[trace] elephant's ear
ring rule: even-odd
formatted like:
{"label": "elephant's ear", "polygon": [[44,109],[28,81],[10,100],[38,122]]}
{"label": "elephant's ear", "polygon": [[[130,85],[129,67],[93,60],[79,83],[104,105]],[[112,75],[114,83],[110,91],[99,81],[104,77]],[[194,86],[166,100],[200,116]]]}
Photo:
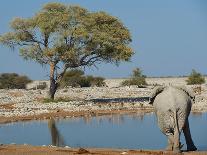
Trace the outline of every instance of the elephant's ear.
{"label": "elephant's ear", "polygon": [[156,86],[152,91],[149,97],[149,104],[153,104],[154,101],[157,95],[161,93],[165,88],[164,86]]}
{"label": "elephant's ear", "polygon": [[186,93],[193,101],[194,103],[195,101],[195,95],[193,91],[185,86],[180,86],[176,88],[180,89]]}

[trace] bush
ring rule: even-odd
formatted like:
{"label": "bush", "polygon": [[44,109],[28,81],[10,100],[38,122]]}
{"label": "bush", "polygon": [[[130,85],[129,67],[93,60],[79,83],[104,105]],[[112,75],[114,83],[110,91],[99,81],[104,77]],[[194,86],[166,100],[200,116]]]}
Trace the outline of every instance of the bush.
{"label": "bush", "polygon": [[144,75],[142,75],[142,71],[138,68],[137,68],[133,70],[133,74],[130,79],[126,80],[125,80],[120,84],[123,86],[137,85],[139,87],[145,87],[143,86],[147,85],[146,80],[145,81],[146,76]]}
{"label": "bush", "polygon": [[77,87],[80,85],[78,84],[81,79],[81,78],[84,74],[84,72],[80,70],[71,70],[67,72],[66,72],[61,82],[60,87],[63,87],[61,88],[68,86]]}
{"label": "bush", "polygon": [[31,80],[26,76],[21,76],[15,73],[4,73],[0,75],[0,89],[25,89],[27,84],[31,82]]}
{"label": "bush", "polygon": [[81,77],[80,78],[77,84],[78,84],[79,87],[91,87],[91,79],[92,78],[83,76]]}
{"label": "bush", "polygon": [[193,69],[190,75],[186,81],[188,85],[201,84],[205,83],[205,79],[201,74],[197,72]]}
{"label": "bush", "polygon": [[87,87],[96,86],[98,87],[103,86],[105,85],[104,80],[105,79],[101,77],[85,76],[84,77],[84,72],[80,70],[71,70],[67,72],[66,72],[64,76],[60,85],[61,88],[68,87],[66,86],[79,87]]}

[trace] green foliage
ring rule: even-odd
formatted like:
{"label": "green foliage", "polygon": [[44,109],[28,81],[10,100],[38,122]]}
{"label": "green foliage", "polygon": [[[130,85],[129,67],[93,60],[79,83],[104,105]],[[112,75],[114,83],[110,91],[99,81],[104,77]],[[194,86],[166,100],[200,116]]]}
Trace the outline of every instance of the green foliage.
{"label": "green foliage", "polygon": [[32,81],[26,76],[21,76],[15,73],[4,73],[0,75],[0,89],[24,89],[26,88],[26,84],[30,83]]}
{"label": "green foliage", "polygon": [[197,71],[193,69],[190,75],[186,81],[188,85],[201,84],[205,83],[205,79],[200,73],[196,72]]}
{"label": "green foliage", "polygon": [[84,73],[83,71],[79,70],[78,70],[72,69],[74,70],[67,71],[63,77],[62,82],[61,80],[60,87],[64,88],[63,87],[71,86],[74,87],[78,87],[81,79],[83,77]]}
{"label": "green foliage", "polygon": [[142,71],[138,68],[137,68],[133,70],[133,74],[130,79],[126,80],[125,80],[120,84],[123,86],[137,85],[139,87],[143,87],[147,85],[146,80],[145,81],[146,76],[144,75],[142,75]]}
{"label": "green foliage", "polygon": [[60,85],[61,88],[69,86],[76,87],[85,87],[96,86],[98,87],[103,86],[105,85],[104,80],[105,79],[101,77],[85,76],[84,77],[84,72],[80,70],[71,70],[67,72],[66,72],[64,76]]}
{"label": "green foliage", "polygon": [[31,18],[15,18],[10,24],[12,31],[0,36],[0,42],[4,45],[11,47],[11,48],[18,47],[20,51],[21,56],[26,59],[30,59],[38,62],[42,64],[49,64],[52,62],[56,64],[59,62],[63,62],[69,68],[74,68],[80,66],[90,66],[97,62],[101,61],[117,63],[122,60],[127,62],[133,54],[132,50],[129,46],[131,39],[130,33],[128,30],[119,19],[104,12],[90,12],[82,7],[76,6],[66,5],[59,3],[49,3],[44,5],[42,9]]}

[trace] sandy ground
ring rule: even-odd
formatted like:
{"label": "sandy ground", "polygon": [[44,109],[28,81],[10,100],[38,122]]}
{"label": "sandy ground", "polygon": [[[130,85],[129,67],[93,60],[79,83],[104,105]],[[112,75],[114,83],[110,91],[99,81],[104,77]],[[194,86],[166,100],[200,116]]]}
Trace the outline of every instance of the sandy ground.
{"label": "sandy ground", "polygon": [[[93,155],[162,155],[164,154],[169,155],[174,154],[173,152],[160,150],[137,150],[117,149],[109,149],[103,148],[105,149],[93,148],[68,148],[52,147],[46,146],[48,147],[39,146],[19,145],[4,145],[0,146],[0,155],[74,155],[78,154]],[[178,153],[176,154],[187,155],[206,155],[207,153],[206,151],[197,151],[193,152],[186,152]]]}

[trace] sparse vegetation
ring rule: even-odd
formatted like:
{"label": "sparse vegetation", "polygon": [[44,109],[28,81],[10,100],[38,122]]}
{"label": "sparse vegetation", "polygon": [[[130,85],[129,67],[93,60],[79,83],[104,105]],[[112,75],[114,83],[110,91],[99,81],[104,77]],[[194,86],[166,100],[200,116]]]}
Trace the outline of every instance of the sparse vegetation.
{"label": "sparse vegetation", "polygon": [[26,76],[21,76],[15,73],[4,73],[0,75],[0,89],[25,89],[27,84],[31,82],[31,80]]}
{"label": "sparse vegetation", "polygon": [[66,72],[60,85],[61,88],[68,87],[68,86],[75,87],[85,87],[96,86],[98,87],[103,86],[105,85],[104,78],[100,77],[86,76],[85,76],[83,71],[81,70],[71,70]]}
{"label": "sparse vegetation", "polygon": [[205,83],[205,78],[199,73],[195,70],[193,69],[190,75],[186,81],[188,85],[201,84]]}
{"label": "sparse vegetation", "polygon": [[133,70],[133,73],[130,79],[123,81],[121,85],[124,86],[137,85],[139,87],[145,87],[147,84],[145,78],[147,77],[144,75],[142,75],[142,71],[138,68],[137,68]]}

